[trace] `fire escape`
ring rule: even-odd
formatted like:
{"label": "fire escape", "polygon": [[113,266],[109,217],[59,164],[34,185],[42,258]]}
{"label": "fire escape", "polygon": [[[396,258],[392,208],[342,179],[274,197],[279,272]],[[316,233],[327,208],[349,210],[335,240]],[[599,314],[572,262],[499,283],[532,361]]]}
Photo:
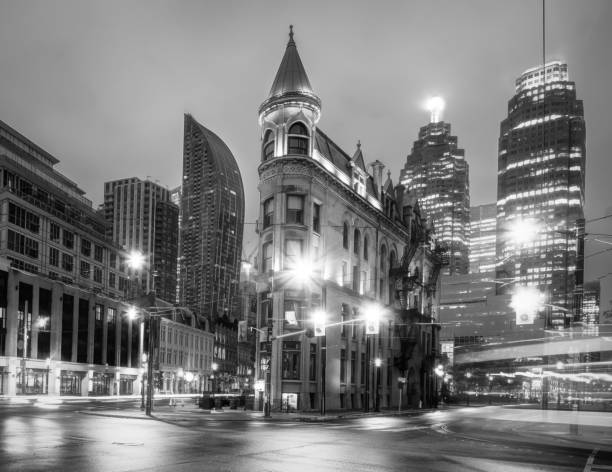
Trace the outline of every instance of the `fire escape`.
{"label": "fire escape", "polygon": [[[434,322],[430,306],[426,307],[422,301],[420,310],[418,306],[411,306],[411,297],[417,292],[422,297],[426,294],[428,300],[435,295],[438,279],[443,262],[438,246],[432,252],[427,243],[427,237],[424,233],[420,238],[411,238],[410,244],[406,250],[399,266],[390,269],[389,275],[395,289],[396,312],[398,316],[398,321],[395,327],[395,333],[399,340],[399,353],[394,359],[394,365],[401,371],[407,371],[415,348],[419,343],[423,326]],[[410,265],[419,246],[423,252],[423,256],[433,264],[428,277],[425,281],[417,268],[411,274]],[[426,360],[432,362],[431,358]]]}

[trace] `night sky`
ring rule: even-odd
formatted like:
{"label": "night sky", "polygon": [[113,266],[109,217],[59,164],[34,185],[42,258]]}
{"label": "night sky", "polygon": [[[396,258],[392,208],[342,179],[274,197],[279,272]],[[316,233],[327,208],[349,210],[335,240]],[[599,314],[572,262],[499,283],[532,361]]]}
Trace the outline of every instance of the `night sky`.
{"label": "night sky", "polygon": [[[498,131],[517,77],[526,69],[542,63],[542,16],[540,0],[338,1],[33,1],[0,1],[0,118],[62,161],[56,168],[83,188],[95,205],[101,203],[104,181],[133,176],[155,180],[170,188],[178,186],[181,178],[183,113],[187,112],[220,136],[234,153],[242,173],[247,204],[245,236],[252,246],[258,201],[256,169],[260,159],[257,108],[267,96],[286,45],[289,23],[294,25],[296,44],[312,85],[322,101],[321,128],[351,155],[359,139],[367,162],[377,159],[388,165],[395,183],[420,127],[429,121],[423,102],[432,95],[442,95],[448,103],[443,118],[450,123],[470,165],[471,205],[495,202]],[[576,82],[578,95],[584,102],[587,131],[587,220],[612,213],[612,160],[609,153],[612,62],[612,2],[605,0],[565,1],[547,0],[547,61],[558,59],[568,62],[570,79]],[[594,278],[612,271],[612,250],[599,257],[587,258],[587,277]],[[610,219],[588,226],[586,231],[612,233]],[[592,240],[587,248],[587,255],[612,246]]]}

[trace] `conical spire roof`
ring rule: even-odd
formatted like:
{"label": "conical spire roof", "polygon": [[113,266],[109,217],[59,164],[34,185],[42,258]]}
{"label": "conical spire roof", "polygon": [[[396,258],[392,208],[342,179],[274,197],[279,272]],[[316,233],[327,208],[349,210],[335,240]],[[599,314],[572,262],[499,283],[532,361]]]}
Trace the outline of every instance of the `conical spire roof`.
{"label": "conical spire roof", "polygon": [[314,93],[298,52],[293,36],[293,25],[290,25],[289,40],[282,60],[274,80],[268,97],[262,107],[273,102],[277,102],[279,98],[291,96],[297,96],[306,97],[318,107],[320,107],[320,100]]}
{"label": "conical spire roof", "polygon": [[282,60],[271,88],[269,95],[271,97],[282,95],[286,93],[296,92],[300,93],[313,94],[313,91],[298,52],[293,36],[293,25],[290,26],[289,40]]}

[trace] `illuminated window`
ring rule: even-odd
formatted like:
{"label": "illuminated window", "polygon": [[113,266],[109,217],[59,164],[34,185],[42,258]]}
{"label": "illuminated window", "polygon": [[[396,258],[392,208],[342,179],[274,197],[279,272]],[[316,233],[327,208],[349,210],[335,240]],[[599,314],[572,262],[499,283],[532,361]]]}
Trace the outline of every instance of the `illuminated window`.
{"label": "illuminated window", "polygon": [[308,155],[309,140],[309,136],[308,131],[305,125],[301,122],[297,122],[290,127],[288,135],[288,154]]}

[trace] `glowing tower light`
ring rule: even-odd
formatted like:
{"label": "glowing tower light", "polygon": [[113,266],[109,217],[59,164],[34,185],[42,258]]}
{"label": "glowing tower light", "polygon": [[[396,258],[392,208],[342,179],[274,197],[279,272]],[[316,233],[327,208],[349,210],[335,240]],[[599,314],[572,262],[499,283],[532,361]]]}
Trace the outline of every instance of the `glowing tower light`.
{"label": "glowing tower light", "polygon": [[546,296],[535,287],[531,286],[524,286],[522,287],[517,287],[512,297],[511,307],[514,309],[518,316],[524,315],[529,316],[534,316],[537,312],[543,308]]}
{"label": "glowing tower light", "polygon": [[426,105],[426,109],[430,112],[430,123],[436,123],[441,121],[442,110],[443,111],[445,107],[445,102],[443,98],[438,96],[428,98]]}

